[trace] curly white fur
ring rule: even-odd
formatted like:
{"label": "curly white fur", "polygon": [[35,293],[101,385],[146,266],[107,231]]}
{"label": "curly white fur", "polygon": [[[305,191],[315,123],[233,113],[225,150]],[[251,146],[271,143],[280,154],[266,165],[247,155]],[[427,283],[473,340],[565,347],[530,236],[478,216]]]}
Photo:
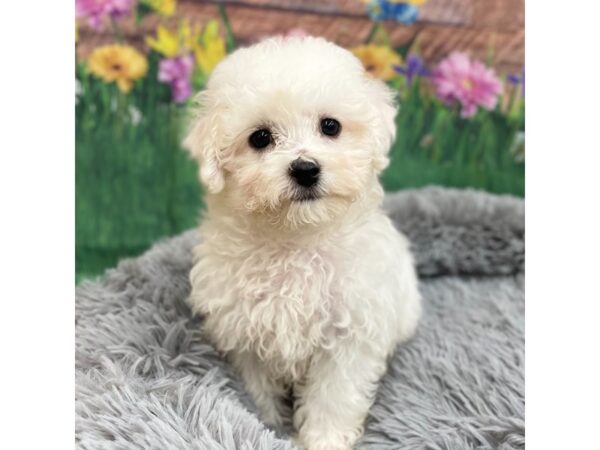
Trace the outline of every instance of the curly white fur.
{"label": "curly white fur", "polygon": [[[413,261],[407,240],[398,232],[380,209],[383,192],[377,177],[387,163],[387,154],[395,134],[393,95],[386,85],[369,77],[353,54],[319,38],[274,38],[235,52],[216,68],[205,90],[198,95],[199,111],[185,143],[200,163],[200,177],[207,188],[207,215],[201,226],[203,239],[195,251],[195,265],[191,273],[192,292],[189,301],[194,311],[205,316],[204,328],[217,347],[228,355],[257,403],[265,422],[280,425],[285,409],[282,399],[289,388],[293,389],[295,403],[293,419],[299,445],[310,450],[350,449],[359,436],[388,356],[396,345],[413,334],[420,314],[420,300]],[[298,187],[289,175],[290,162],[298,158],[319,162],[321,171],[316,200],[294,201]],[[260,128],[270,128],[275,142],[259,152],[248,144],[250,134]],[[319,124],[322,117],[336,118],[343,130],[334,138],[321,134]]]}

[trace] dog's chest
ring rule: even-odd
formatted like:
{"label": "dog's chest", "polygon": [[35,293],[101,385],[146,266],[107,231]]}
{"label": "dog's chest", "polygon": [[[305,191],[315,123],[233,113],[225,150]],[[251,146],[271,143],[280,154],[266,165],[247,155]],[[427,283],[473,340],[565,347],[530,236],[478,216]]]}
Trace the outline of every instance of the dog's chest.
{"label": "dog's chest", "polygon": [[204,293],[198,296],[203,300],[200,309],[206,316],[205,327],[221,350],[248,350],[256,353],[278,373],[293,374],[301,370],[316,349],[329,346],[337,337],[344,334],[344,323],[348,323],[340,284],[343,278],[343,264],[335,253],[325,248],[297,249],[266,245],[238,252],[236,256],[212,255],[210,251],[200,249],[199,273],[208,273],[201,282]]}

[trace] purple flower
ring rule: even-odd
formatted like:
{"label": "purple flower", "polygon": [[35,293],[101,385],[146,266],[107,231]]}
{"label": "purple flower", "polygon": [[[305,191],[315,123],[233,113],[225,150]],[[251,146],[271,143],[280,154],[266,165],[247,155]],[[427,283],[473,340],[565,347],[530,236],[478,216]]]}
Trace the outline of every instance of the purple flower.
{"label": "purple flower", "polygon": [[107,16],[112,18],[117,19],[130,14],[134,7],[137,0],[76,0],[76,16],[82,18],[87,18],[90,26],[96,29],[100,28],[102,24],[102,20]]}
{"label": "purple flower", "polygon": [[490,110],[495,107],[503,86],[492,69],[487,67],[479,61],[471,60],[465,53],[454,52],[438,64],[432,75],[432,81],[438,97],[448,104],[455,102],[460,103],[462,107],[461,112],[461,117],[471,117],[476,113],[478,106]]}
{"label": "purple flower", "polygon": [[398,73],[405,76],[409,87],[411,86],[413,81],[416,77],[425,77],[430,75],[429,70],[425,66],[423,60],[418,56],[414,54],[411,54],[407,57],[405,66],[394,65],[394,70]]}
{"label": "purple flower", "polygon": [[509,74],[507,77],[507,81],[511,84],[516,86],[520,85],[521,87],[521,95],[524,96],[525,94],[525,72],[524,67],[521,72],[521,75],[513,74]]}
{"label": "purple flower", "polygon": [[181,103],[187,100],[192,94],[191,76],[193,71],[194,64],[194,60],[192,56],[188,54],[168,59],[164,59],[160,61],[159,66],[158,80],[162,82],[170,85],[173,99],[176,103]]}

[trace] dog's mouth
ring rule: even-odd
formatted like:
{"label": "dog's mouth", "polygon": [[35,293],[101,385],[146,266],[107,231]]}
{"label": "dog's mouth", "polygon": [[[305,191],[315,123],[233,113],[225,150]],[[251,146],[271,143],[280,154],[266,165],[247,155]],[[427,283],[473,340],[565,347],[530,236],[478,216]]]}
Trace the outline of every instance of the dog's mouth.
{"label": "dog's mouth", "polygon": [[290,199],[294,202],[308,202],[317,200],[323,197],[322,195],[314,189],[302,189],[304,190],[294,192]]}

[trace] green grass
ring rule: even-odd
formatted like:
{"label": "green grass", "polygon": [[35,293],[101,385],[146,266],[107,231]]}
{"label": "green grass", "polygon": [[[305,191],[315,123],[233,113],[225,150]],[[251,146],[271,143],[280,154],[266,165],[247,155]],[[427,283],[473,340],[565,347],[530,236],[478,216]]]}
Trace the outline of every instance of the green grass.
{"label": "green grass", "polygon": [[[81,76],[85,94],[79,101],[76,110],[76,276],[78,280],[101,273],[106,267],[114,266],[120,257],[139,254],[158,238],[175,234],[194,225],[201,203],[201,193],[196,179],[197,167],[179,147],[183,109],[165,102],[157,103],[154,99],[141,96],[123,97],[110,87]],[[135,105],[142,110],[143,121],[136,126],[129,122],[129,110],[130,105]],[[111,98],[119,101],[111,103]]]}
{"label": "green grass", "polygon": [[469,187],[481,189],[496,193],[506,193],[520,196],[524,196],[524,163],[515,161],[515,155],[510,152],[516,134],[524,127],[522,110],[518,109],[516,114],[511,115],[503,114],[497,111],[480,111],[475,117],[467,119],[460,118],[458,112],[450,109],[435,100],[422,95],[417,85],[404,96],[397,120],[397,137],[391,151],[391,162],[381,178],[386,190],[392,191],[405,188],[426,186],[432,184],[464,188]]}
{"label": "green grass", "polygon": [[[91,79],[81,69],[78,75],[85,91],[76,108],[76,280],[96,276],[123,257],[140,254],[159,238],[176,234],[195,225],[201,205],[201,192],[197,182],[197,167],[180,148],[184,108],[169,103],[169,92],[165,86],[140,84],[129,96],[119,95],[115,88]],[[417,85],[403,94],[402,107],[397,118],[398,134],[391,152],[391,162],[381,178],[388,191],[434,184],[458,187],[474,187],[497,193],[524,195],[524,164],[516,162],[510,150],[516,132],[523,128],[522,107],[516,113],[482,112],[470,119],[461,119],[456,112],[422,94]],[[132,104],[142,111],[143,121],[137,125],[131,124],[129,109]],[[150,73],[144,80],[155,80],[155,74]]]}
{"label": "green grass", "polygon": [[430,161],[415,159],[404,159],[396,158],[383,175],[382,181],[386,191],[394,191],[407,188],[414,188],[432,185],[440,185],[461,188],[473,188],[486,190],[495,193],[523,196],[524,190],[524,177],[519,174],[519,170],[494,170],[490,168],[474,168],[464,167],[450,163],[443,165],[432,165]]}

